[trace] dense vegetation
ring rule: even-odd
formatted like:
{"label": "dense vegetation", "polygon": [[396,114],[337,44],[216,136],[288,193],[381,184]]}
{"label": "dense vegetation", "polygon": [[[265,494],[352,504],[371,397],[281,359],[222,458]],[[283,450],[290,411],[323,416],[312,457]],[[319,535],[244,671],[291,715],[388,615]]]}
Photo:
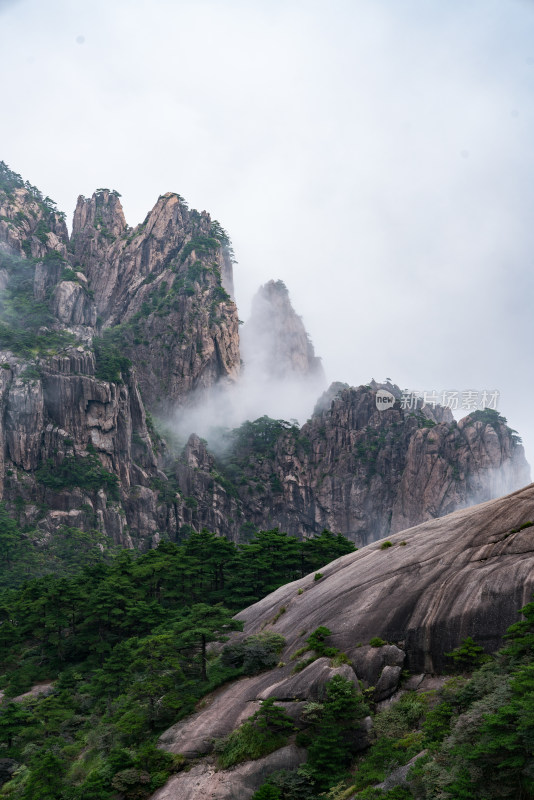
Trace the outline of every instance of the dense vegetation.
{"label": "dense vegetation", "polygon": [[111,382],[122,382],[124,377],[127,375],[131,366],[131,360],[123,354],[125,344],[121,325],[114,328],[104,330],[101,337],[95,337],[93,340],[93,347],[95,355],[96,365],[95,376],[99,379]]}
{"label": "dense vegetation", "polygon": [[22,528],[8,513],[4,503],[0,503],[0,590],[7,588],[16,588],[27,580],[53,573],[60,573],[64,576],[72,576],[81,568],[102,560],[115,551],[104,535],[95,530],[85,531],[66,526],[57,530],[53,537],[45,537],[33,528]]}
{"label": "dense vegetation", "polygon": [[[116,796],[139,798],[148,796],[172,771],[183,767],[183,759],[159,752],[154,745],[159,731],[191,711],[201,696],[226,679],[272,667],[284,642],[273,631],[252,637],[217,658],[209,653],[208,643],[225,639],[229,631],[240,626],[231,618],[234,612],[279,586],[354,548],[351,542],[327,532],[305,543],[274,530],[260,533],[250,543],[239,546],[205,531],[193,534],[181,544],[163,542],[157,548],[137,557],[127,551],[103,557],[97,540],[86,544],[84,567],[71,577],[51,574],[29,580],[19,588],[4,589],[0,596],[0,623],[1,687],[9,698],[22,694],[35,684],[54,681],[52,694],[3,705],[0,721],[3,743],[0,754],[22,765],[14,779],[0,791],[0,796],[33,800],[102,800]],[[16,546],[33,547],[2,508],[0,527],[8,555],[4,563],[4,576],[14,567]],[[76,537],[64,536],[64,547],[76,543]],[[57,558],[55,564],[62,568],[65,559]],[[36,562],[36,571],[43,570],[43,562]]]}
{"label": "dense vegetation", "polygon": [[[247,544],[237,545],[208,532],[194,533],[180,544],[165,542],[142,556],[123,551],[101,555],[100,542],[81,532],[65,531],[50,563],[62,569],[79,559],[70,576],[51,574],[29,580],[17,589],[4,589],[0,596],[1,687],[9,699],[40,683],[54,682],[50,693],[16,702],[5,701],[0,715],[1,757],[14,759],[20,765],[13,779],[0,790],[0,795],[18,800],[97,800],[146,797],[185,763],[183,758],[158,751],[154,744],[160,731],[191,711],[202,696],[225,680],[275,667],[285,640],[272,629],[224,647],[219,655],[209,652],[209,642],[223,641],[238,625],[232,614],[282,584],[309,572],[354,547],[345,539],[327,532],[304,543],[275,530],[262,532]],[[359,694],[351,682],[338,676],[330,682],[323,703],[308,703],[300,729],[269,701],[232,735],[216,744],[220,767],[263,755],[293,738],[308,749],[308,762],[296,771],[277,773],[257,792],[256,799],[315,800],[320,797],[402,800],[491,800],[498,797],[530,799],[534,794],[534,673],[531,656],[534,647],[534,602],[525,608],[523,620],[510,628],[508,645],[492,660],[469,638],[450,655],[451,677],[440,692],[408,693],[386,711],[374,714],[371,691]],[[0,526],[5,575],[14,566],[13,553],[17,540],[28,541],[0,505]],[[328,642],[330,631],[322,626],[309,635],[300,655],[345,660]],[[384,791],[373,788],[398,766],[427,749],[411,771],[410,784]],[[359,756],[360,720],[371,711],[375,719],[372,745]]]}
{"label": "dense vegetation", "polygon": [[[68,332],[51,329],[55,320],[49,309],[49,300],[38,301],[34,296],[34,283],[35,261],[17,257],[0,250],[0,270],[6,270],[9,282],[0,295],[0,348],[8,349],[18,355],[28,358],[51,353],[72,343],[75,337]],[[59,270],[63,262],[60,256],[52,253],[45,260],[49,270]]]}
{"label": "dense vegetation", "polygon": [[61,463],[56,464],[53,459],[47,459],[35,473],[37,481],[50,488],[57,490],[68,488],[77,487],[93,492],[104,489],[110,499],[119,501],[119,484],[118,477],[103,467],[93,445],[90,442],[87,446],[87,455],[81,456],[74,454],[66,454]]}

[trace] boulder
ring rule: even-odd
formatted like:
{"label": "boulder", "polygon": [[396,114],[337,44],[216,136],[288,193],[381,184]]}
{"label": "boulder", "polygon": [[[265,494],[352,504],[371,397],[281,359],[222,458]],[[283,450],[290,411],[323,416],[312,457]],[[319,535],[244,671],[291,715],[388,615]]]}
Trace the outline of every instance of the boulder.
{"label": "boulder", "polygon": [[216,771],[215,765],[206,760],[194,766],[187,772],[180,773],[173,777],[159,790],[152,796],[151,800],[222,800],[248,800],[274,771],[295,769],[306,760],[306,751],[294,745],[288,745],[261,759],[244,763],[228,770]]}

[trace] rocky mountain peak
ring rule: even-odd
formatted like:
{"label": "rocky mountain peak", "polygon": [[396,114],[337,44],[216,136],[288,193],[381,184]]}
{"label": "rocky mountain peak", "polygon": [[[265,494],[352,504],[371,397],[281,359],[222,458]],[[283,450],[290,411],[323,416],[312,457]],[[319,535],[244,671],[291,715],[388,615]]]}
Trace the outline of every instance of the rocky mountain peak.
{"label": "rocky mountain peak", "polygon": [[97,230],[101,230],[108,238],[121,236],[127,227],[119,194],[115,191],[111,191],[107,189],[101,189],[93,193],[92,197],[87,199],[81,195],[79,196],[73,218],[73,235],[79,234],[88,226],[92,226]]}
{"label": "rocky mountain peak", "polygon": [[58,253],[62,256],[66,255],[68,239],[69,239],[64,214],[57,211],[55,203],[48,197],[44,197],[40,191],[8,168],[4,162],[0,161],[0,248],[7,252],[31,258],[43,258],[52,253]]}

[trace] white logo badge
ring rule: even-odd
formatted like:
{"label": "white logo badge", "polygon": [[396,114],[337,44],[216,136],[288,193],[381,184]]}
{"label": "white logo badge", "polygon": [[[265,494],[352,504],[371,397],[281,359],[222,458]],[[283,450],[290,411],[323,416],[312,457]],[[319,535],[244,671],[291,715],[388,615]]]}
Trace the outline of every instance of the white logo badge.
{"label": "white logo badge", "polygon": [[386,410],[393,407],[395,402],[395,398],[393,394],[388,391],[383,389],[379,389],[376,393],[376,404],[377,408],[381,411]]}

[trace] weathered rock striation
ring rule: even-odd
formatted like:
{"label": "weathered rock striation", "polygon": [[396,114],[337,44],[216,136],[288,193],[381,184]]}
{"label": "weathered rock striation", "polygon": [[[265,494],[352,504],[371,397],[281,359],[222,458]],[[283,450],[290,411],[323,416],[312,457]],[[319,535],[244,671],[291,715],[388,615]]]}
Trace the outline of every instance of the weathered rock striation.
{"label": "weathered rock striation", "polygon": [[332,644],[348,654],[359,677],[370,685],[376,685],[385,666],[402,666],[386,648],[367,648],[370,639],[377,635],[405,653],[405,665],[413,672],[440,672],[445,664],[444,653],[454,649],[465,636],[471,635],[490,652],[497,651],[506,628],[515,621],[518,609],[528,602],[534,589],[534,483],[509,495],[426,522],[390,536],[391,546],[382,547],[383,542],[376,542],[336,560],[321,570],[323,578],[316,582],[313,575],[283,587],[237,616],[245,622],[244,634],[249,635],[259,631],[272,620],[282,605],[287,609],[272,628],[287,639],[287,655],[302,644],[300,630],[310,631],[325,624],[333,633]]}

